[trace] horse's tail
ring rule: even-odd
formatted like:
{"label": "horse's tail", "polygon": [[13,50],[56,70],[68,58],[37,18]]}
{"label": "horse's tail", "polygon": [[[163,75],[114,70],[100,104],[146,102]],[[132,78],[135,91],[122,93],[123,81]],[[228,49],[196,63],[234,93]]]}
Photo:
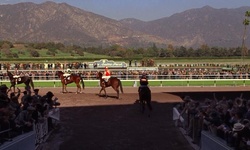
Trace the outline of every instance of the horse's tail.
{"label": "horse's tail", "polygon": [[85,84],[83,80],[82,74],[80,74],[80,77],[83,90],[85,88]]}
{"label": "horse's tail", "polygon": [[30,83],[33,90],[34,92],[34,84],[32,78],[30,76]]}
{"label": "horse's tail", "polygon": [[123,89],[121,80],[119,80],[120,88],[120,89],[123,94]]}

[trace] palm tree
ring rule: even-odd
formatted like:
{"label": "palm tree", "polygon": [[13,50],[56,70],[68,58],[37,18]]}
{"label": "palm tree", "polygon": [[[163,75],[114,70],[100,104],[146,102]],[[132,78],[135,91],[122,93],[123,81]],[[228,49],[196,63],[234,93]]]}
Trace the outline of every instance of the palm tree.
{"label": "palm tree", "polygon": [[244,31],[242,43],[242,47],[241,56],[243,61],[244,61],[244,57],[246,52],[245,48],[246,50],[245,45],[245,41],[246,37],[247,27],[250,23],[249,19],[248,19],[250,16],[250,11],[246,11],[245,13],[245,17],[246,17],[243,22],[243,24],[245,27],[244,26]]}

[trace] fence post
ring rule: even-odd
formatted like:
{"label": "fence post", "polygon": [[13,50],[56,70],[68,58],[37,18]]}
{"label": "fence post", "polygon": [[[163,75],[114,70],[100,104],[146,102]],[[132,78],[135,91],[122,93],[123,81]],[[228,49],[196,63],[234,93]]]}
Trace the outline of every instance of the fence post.
{"label": "fence post", "polygon": [[187,86],[189,87],[189,79],[187,82]]}
{"label": "fence post", "polygon": [[214,80],[214,87],[216,87],[216,80]]}
{"label": "fence post", "polygon": [[246,85],[245,80],[243,80],[243,85],[245,88]]}
{"label": "fence post", "polygon": [[55,87],[55,80],[54,82],[54,89]]}
{"label": "fence post", "polygon": [[160,85],[162,88],[162,81],[160,81],[161,85]]}
{"label": "fence post", "polygon": [[137,87],[137,81],[134,81],[134,83],[133,87]]}

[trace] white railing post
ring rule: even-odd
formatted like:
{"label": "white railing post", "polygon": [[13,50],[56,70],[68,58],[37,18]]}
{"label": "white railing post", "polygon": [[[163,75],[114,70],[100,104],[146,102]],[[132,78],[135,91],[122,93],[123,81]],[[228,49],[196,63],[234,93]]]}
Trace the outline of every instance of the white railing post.
{"label": "white railing post", "polygon": [[137,81],[134,81],[134,83],[133,87],[137,87]]}

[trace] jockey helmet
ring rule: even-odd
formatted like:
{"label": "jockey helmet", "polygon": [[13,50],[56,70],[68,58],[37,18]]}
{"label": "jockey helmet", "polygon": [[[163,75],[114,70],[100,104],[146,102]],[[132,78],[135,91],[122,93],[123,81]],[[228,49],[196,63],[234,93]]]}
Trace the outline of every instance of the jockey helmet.
{"label": "jockey helmet", "polygon": [[107,65],[106,67],[105,65],[105,69],[108,69]]}
{"label": "jockey helmet", "polygon": [[69,69],[67,69],[67,72],[71,72],[71,70]]}
{"label": "jockey helmet", "polygon": [[147,76],[146,73],[143,73],[141,77],[141,78],[145,78],[146,80]]}

